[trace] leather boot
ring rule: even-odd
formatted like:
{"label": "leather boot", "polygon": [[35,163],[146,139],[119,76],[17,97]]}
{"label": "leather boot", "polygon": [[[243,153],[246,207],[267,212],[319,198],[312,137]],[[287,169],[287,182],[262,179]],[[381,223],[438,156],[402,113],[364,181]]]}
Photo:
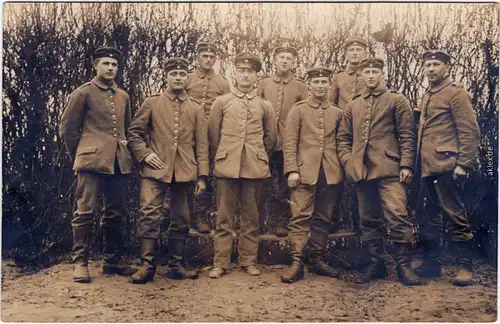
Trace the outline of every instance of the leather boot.
{"label": "leather boot", "polygon": [[186,238],[174,237],[170,238],[169,236],[168,242],[169,256],[168,267],[167,272],[163,273],[162,275],[170,279],[179,280],[190,279],[194,279],[198,278],[198,271],[194,270],[187,270],[183,265],[185,245],[186,243]]}
{"label": "leather boot", "polygon": [[456,246],[458,250],[458,257],[456,258],[456,262],[459,267],[459,271],[458,272],[453,280],[453,284],[457,286],[466,286],[474,284],[473,278],[472,267],[472,261],[468,254],[470,241],[464,242],[456,242]]}
{"label": "leather boot", "polygon": [[394,243],[395,252],[394,253],[394,258],[397,264],[396,268],[398,277],[400,281],[404,284],[408,286],[423,285],[420,279],[415,273],[411,267],[411,255],[409,249],[410,248],[409,244]]}
{"label": "leather boot", "polygon": [[425,241],[422,244],[422,262],[419,266],[414,269],[415,274],[423,278],[435,278],[441,276],[441,266],[438,260],[440,253],[440,241],[435,242]]}
{"label": "leather boot", "polygon": [[298,250],[294,244],[292,244],[292,254],[291,252],[292,260],[292,264],[281,276],[281,281],[284,283],[293,283],[304,278],[304,274],[303,253]]}
{"label": "leather boot", "polygon": [[310,273],[314,273],[318,275],[325,276],[333,278],[338,278],[340,274],[339,273],[339,272],[336,268],[332,267],[325,262],[322,256],[315,256],[310,259],[310,261],[308,265],[308,270]]}
{"label": "leather boot", "polygon": [[387,278],[388,274],[385,260],[383,256],[383,240],[375,240],[373,241],[369,241],[364,243],[365,248],[367,249],[371,259],[371,263],[370,264],[362,275],[358,278],[356,282],[360,284],[367,283],[373,280]]}
{"label": "leather boot", "polygon": [[104,254],[103,275],[115,275],[130,276],[138,270],[128,266],[119,264],[120,256],[120,249],[122,245],[122,236],[120,228],[101,227],[103,232],[104,242]]}
{"label": "leather boot", "polygon": [[140,243],[140,247],[141,259],[143,263],[135,273],[131,277],[129,281],[134,284],[145,284],[150,281],[153,281],[155,275],[156,269],[155,260],[156,262],[157,244],[157,239],[143,238]]}
{"label": "leather boot", "polygon": [[80,283],[88,283],[91,281],[88,268],[88,257],[92,234],[92,226],[81,226],[77,227],[73,227],[73,239],[72,258],[75,265],[73,273],[73,281]]}

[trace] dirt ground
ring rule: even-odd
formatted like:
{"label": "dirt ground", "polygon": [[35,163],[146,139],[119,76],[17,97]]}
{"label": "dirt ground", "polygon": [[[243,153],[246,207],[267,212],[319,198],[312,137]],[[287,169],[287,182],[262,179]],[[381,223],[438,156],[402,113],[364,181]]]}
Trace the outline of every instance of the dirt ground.
{"label": "dirt ground", "polygon": [[497,320],[497,277],[495,268],[485,264],[475,265],[476,285],[462,288],[453,286],[449,281],[457,268],[445,267],[443,277],[419,287],[405,287],[395,280],[394,270],[391,266],[390,278],[363,285],[356,285],[351,274],[343,273],[342,279],[330,279],[306,273],[306,280],[290,285],[281,284],[278,276],[285,266],[259,266],[263,271],[262,277],[249,277],[238,269],[217,280],[208,278],[208,269],[204,269],[198,280],[174,281],[158,276],[152,283],[145,285],[131,285],[122,277],[104,277],[100,271],[100,262],[92,262],[90,267],[93,278],[92,284],[76,284],[71,281],[72,264],[60,264],[31,275],[21,275],[7,262],[2,263],[2,321],[15,322],[234,322],[256,321],[293,322],[413,321],[466,322],[488,322]]}

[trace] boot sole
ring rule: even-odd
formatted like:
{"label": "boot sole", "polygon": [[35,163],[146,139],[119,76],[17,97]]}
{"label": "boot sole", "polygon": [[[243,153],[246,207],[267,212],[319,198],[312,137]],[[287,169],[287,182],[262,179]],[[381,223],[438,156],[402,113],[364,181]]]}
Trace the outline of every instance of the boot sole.
{"label": "boot sole", "polygon": [[302,272],[296,277],[298,278],[288,278],[280,277],[281,281],[281,282],[290,284],[304,279],[304,272]]}
{"label": "boot sole", "polygon": [[469,282],[471,281],[467,282],[453,281],[452,280],[453,285],[460,287],[462,287],[474,285],[474,282]]}
{"label": "boot sole", "polygon": [[80,283],[90,283],[91,281],[91,279],[89,278],[73,278],[73,282]]}
{"label": "boot sole", "polygon": [[333,276],[325,273],[323,273],[319,271],[312,270],[308,268],[308,272],[311,273],[321,276],[332,278],[339,278],[340,274],[340,273],[337,274]]}

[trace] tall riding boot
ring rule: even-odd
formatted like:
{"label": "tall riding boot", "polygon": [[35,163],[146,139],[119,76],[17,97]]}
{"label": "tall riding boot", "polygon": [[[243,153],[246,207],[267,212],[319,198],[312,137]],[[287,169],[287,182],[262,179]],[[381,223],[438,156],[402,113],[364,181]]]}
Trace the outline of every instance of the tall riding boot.
{"label": "tall riding boot", "polygon": [[89,283],[91,279],[90,278],[88,267],[88,261],[89,249],[91,241],[93,226],[79,226],[77,227],[73,226],[73,241],[72,258],[75,265],[73,275],[73,281],[81,283]]}
{"label": "tall riding boot", "polygon": [[394,243],[394,247],[395,249],[394,254],[394,258],[397,264],[396,268],[398,277],[401,282],[407,286],[422,285],[422,283],[411,267],[411,255],[409,249],[409,244]]}
{"label": "tall riding boot", "polygon": [[371,264],[367,268],[364,274],[359,277],[357,281],[360,284],[369,282],[373,280],[385,278],[388,276],[385,260],[383,256],[383,240],[373,240],[364,243],[366,249],[367,249],[371,259]]}
{"label": "tall riding boot", "polygon": [[474,284],[473,278],[472,267],[472,261],[469,255],[469,246],[472,240],[468,241],[462,242],[455,242],[458,252],[458,256],[456,259],[456,263],[460,268],[458,272],[453,280],[453,284],[457,286],[466,286]]}
{"label": "tall riding boot", "polygon": [[328,239],[328,231],[325,231],[325,233],[316,233],[311,230],[310,237],[310,253],[308,265],[308,270],[310,273],[314,273],[318,275],[331,277],[336,279],[339,275],[339,272],[336,268],[332,267],[325,262],[324,257],[326,252],[326,248]]}
{"label": "tall riding boot", "polygon": [[281,276],[281,281],[284,283],[293,283],[304,278],[303,252],[298,249],[296,244],[292,243],[291,244],[292,249],[291,253],[292,259],[292,264],[289,269],[286,270]]}
{"label": "tall riding boot", "polygon": [[415,274],[416,274],[420,277],[433,278],[441,276],[441,266],[438,259],[441,253],[439,241],[422,241],[422,262],[419,266],[414,269]]}
{"label": "tall riding boot", "polygon": [[116,275],[130,276],[138,270],[126,265],[119,265],[120,257],[120,250],[122,246],[122,236],[119,226],[118,228],[102,227],[104,240],[104,256],[103,273],[106,275],[111,275],[118,274]]}
{"label": "tall riding boot", "polygon": [[156,271],[156,267],[157,241],[156,239],[146,238],[142,238],[140,242],[140,249],[141,259],[143,263],[135,273],[131,277],[129,281],[134,284],[144,284],[150,281],[153,281]]}
{"label": "tall riding boot", "polygon": [[185,245],[186,243],[186,238],[174,237],[169,237],[168,242],[169,256],[168,267],[167,272],[162,275],[170,279],[178,280],[191,279],[196,279],[198,276],[198,271],[194,270],[187,270],[183,265]]}

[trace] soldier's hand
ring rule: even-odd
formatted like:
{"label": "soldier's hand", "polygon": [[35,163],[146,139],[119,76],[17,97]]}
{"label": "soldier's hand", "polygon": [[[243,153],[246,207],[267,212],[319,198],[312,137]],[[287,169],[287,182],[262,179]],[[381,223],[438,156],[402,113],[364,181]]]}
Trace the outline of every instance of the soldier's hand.
{"label": "soldier's hand", "polygon": [[466,178],[468,178],[468,172],[462,167],[457,165],[454,170],[453,173],[453,179],[456,180],[462,180]]}
{"label": "soldier's hand", "polygon": [[205,180],[200,178],[201,179],[198,179],[196,183],[195,194],[194,192],[195,197],[199,195],[204,191],[205,191],[207,186]]}
{"label": "soldier's hand", "polygon": [[146,163],[153,168],[157,170],[160,170],[165,168],[165,165],[161,160],[156,154],[157,153],[151,153],[145,158],[144,162]]}
{"label": "soldier's hand", "polygon": [[403,183],[410,184],[412,180],[413,176],[412,170],[408,168],[404,167],[400,170],[400,179],[399,181]]}
{"label": "soldier's hand", "polygon": [[295,172],[293,172],[288,175],[288,187],[294,189],[292,188],[296,188],[299,185],[300,181],[300,177],[299,173]]}

